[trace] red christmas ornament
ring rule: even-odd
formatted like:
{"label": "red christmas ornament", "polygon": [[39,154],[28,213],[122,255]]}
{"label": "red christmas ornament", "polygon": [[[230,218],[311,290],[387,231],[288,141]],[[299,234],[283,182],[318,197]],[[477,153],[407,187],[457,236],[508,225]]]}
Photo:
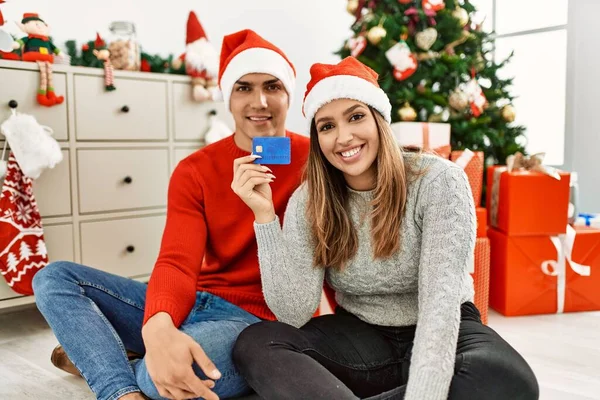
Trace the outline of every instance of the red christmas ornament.
{"label": "red christmas ornament", "polygon": [[445,4],[444,0],[423,0],[422,3],[423,10],[428,11],[432,11],[437,12],[445,8]]}
{"label": "red christmas ornament", "polygon": [[393,75],[396,80],[401,81],[406,79],[415,73],[418,67],[418,62],[416,56],[411,51],[406,42],[402,41],[396,44],[386,51],[386,57],[390,63],[394,68]]}
{"label": "red christmas ornament", "polygon": [[143,72],[151,72],[151,66],[147,59],[143,58],[141,62],[141,69],[139,69]]}
{"label": "red christmas ornament", "polygon": [[356,58],[356,57],[360,56],[367,46],[367,41],[364,35],[358,35],[360,36],[354,38],[350,38],[348,41],[348,47],[351,51],[351,56]]}
{"label": "red christmas ornament", "polygon": [[412,75],[416,72],[417,68],[412,68],[401,71],[395,68],[394,67],[393,74],[394,78],[399,81],[402,81],[406,79]]}
{"label": "red christmas ornament", "polygon": [[413,0],[398,0],[399,3],[402,4],[406,5],[412,3]]}

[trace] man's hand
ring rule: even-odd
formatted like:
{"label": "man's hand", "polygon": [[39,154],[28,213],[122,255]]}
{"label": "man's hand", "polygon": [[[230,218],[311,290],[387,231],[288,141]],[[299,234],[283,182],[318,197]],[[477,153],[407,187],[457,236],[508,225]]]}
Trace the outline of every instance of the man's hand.
{"label": "man's hand", "polygon": [[[210,390],[215,386],[214,380],[219,379],[221,375],[217,368],[207,356],[199,344],[190,337],[176,328],[173,323],[171,318],[167,313],[161,312],[149,319],[142,330],[143,339],[146,350],[145,360],[148,372],[160,395],[166,398],[178,400],[201,397],[207,400],[218,400],[218,396]],[[192,367],[194,360],[210,380],[204,381],[197,377]]]}

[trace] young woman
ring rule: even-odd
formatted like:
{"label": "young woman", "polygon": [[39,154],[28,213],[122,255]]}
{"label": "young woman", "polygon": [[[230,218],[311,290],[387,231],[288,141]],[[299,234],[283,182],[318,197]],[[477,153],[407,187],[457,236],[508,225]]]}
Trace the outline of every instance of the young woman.
{"label": "young woman", "polygon": [[[467,179],[460,167],[433,155],[403,153],[396,143],[389,125],[391,104],[378,85],[376,73],[351,57],[335,65],[314,64],[305,97],[304,112],[310,124],[310,151],[305,181],[289,200],[282,229],[273,209],[269,184],[275,180],[266,167],[250,164],[252,157],[236,160],[232,188],[254,213],[262,283],[267,303],[279,322],[261,322],[246,329],[237,340],[233,358],[244,377],[263,399],[351,399],[362,398],[426,400],[458,399],[515,400],[538,399],[537,379],[524,359],[494,331],[481,323],[479,312],[472,303],[473,283],[468,271],[473,258],[476,229],[475,210]],[[335,314],[311,319],[319,303],[324,279],[336,292],[337,309]]]}

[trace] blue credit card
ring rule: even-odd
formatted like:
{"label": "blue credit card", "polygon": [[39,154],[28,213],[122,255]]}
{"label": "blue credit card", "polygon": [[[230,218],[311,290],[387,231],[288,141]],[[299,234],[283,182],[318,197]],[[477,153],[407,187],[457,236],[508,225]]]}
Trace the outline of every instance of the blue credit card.
{"label": "blue credit card", "polygon": [[252,154],[261,156],[262,157],[257,159],[253,162],[256,164],[279,164],[286,165],[291,163],[291,141],[289,137],[254,137],[252,144]]}

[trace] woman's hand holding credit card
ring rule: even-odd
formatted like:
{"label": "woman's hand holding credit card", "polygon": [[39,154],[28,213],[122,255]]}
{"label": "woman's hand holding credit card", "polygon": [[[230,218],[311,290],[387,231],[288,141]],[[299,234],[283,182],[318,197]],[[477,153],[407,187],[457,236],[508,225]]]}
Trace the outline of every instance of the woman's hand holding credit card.
{"label": "woman's hand holding credit card", "polygon": [[261,156],[254,154],[243,157],[234,160],[233,180],[230,187],[253,212],[257,223],[267,223],[275,220],[275,213],[272,198],[272,193],[270,185],[275,179],[271,169],[266,166],[253,163],[260,160]]}

